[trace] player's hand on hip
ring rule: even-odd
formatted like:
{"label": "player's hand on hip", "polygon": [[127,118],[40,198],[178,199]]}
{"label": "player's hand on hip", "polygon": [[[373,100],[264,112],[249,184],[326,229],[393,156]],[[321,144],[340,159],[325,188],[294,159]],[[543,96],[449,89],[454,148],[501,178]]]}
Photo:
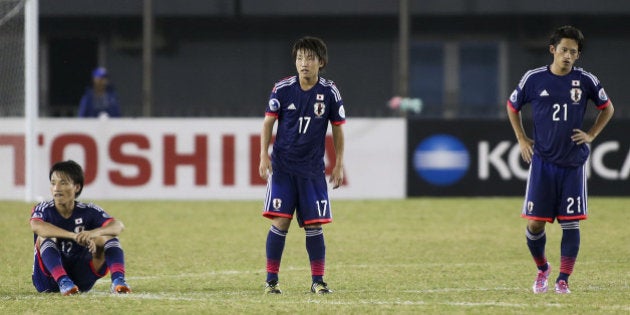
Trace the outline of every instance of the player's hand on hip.
{"label": "player's hand on hip", "polygon": [[571,137],[572,141],[579,145],[579,144],[590,143],[594,140],[592,136],[585,132],[579,129],[573,129],[573,134]]}

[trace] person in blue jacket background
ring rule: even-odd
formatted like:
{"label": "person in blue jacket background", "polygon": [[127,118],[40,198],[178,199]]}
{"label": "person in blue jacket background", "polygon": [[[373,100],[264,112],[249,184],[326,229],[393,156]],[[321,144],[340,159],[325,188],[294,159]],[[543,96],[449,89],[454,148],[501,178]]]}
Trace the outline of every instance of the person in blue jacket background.
{"label": "person in blue jacket background", "polygon": [[121,117],[121,113],[119,101],[114,89],[109,83],[108,73],[105,67],[98,67],[92,71],[93,84],[92,87],[87,88],[81,99],[78,113],[78,117],[90,118],[107,117]]}

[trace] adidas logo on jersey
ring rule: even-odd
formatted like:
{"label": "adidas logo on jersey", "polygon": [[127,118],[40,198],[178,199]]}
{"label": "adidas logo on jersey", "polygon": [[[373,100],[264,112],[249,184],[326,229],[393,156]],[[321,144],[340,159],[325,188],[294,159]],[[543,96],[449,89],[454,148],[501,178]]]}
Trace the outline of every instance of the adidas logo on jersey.
{"label": "adidas logo on jersey", "polygon": [[296,110],[296,108],[294,104],[295,103],[291,103],[287,108],[289,110]]}
{"label": "adidas logo on jersey", "polygon": [[548,96],[549,96],[549,93],[545,90],[543,90],[540,94],[541,97]]}

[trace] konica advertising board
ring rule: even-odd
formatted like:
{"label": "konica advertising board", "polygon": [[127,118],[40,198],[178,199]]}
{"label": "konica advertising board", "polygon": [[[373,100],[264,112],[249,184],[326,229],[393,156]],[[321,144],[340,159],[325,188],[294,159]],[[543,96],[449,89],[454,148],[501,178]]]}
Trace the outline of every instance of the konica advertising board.
{"label": "konica advertising board", "polygon": [[[508,120],[419,120],[408,120],[407,151],[407,196],[516,196],[524,194],[529,165],[522,161],[520,149]],[[595,141],[590,145],[591,154],[587,163],[588,185],[589,195],[627,196],[630,192],[630,136],[630,122],[613,119]],[[528,136],[532,136],[530,123],[524,122]]]}

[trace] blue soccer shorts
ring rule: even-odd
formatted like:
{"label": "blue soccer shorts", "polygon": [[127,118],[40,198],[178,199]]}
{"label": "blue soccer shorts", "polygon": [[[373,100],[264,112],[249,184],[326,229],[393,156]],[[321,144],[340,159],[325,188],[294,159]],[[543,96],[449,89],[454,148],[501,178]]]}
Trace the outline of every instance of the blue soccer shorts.
{"label": "blue soccer shorts", "polygon": [[264,203],[263,212],[263,216],[268,218],[279,217],[292,219],[295,212],[297,215],[297,221],[300,227],[311,224],[324,224],[332,222],[331,206],[329,200],[326,179],[324,174],[316,178],[309,178],[298,176],[280,171],[274,170],[273,174],[269,177],[267,185],[267,191]]}
{"label": "blue soccer shorts", "polygon": [[529,171],[529,175],[527,183],[526,193],[521,216],[528,219],[553,223],[555,219],[568,221],[573,220],[582,220],[587,218],[587,181],[585,169],[585,165],[574,167],[565,167],[544,161],[536,154],[534,154]]}
{"label": "blue soccer shorts", "polygon": [[[77,286],[81,292],[87,292],[92,288],[96,281],[106,275],[108,271],[105,262],[99,271],[95,270],[92,261],[92,256],[87,250],[80,256],[66,257],[62,257],[62,264],[68,275]],[[59,287],[57,283],[50,273],[46,269],[42,261],[39,251],[35,249],[34,257],[34,261],[32,278],[33,284],[38,292],[59,292]]]}

